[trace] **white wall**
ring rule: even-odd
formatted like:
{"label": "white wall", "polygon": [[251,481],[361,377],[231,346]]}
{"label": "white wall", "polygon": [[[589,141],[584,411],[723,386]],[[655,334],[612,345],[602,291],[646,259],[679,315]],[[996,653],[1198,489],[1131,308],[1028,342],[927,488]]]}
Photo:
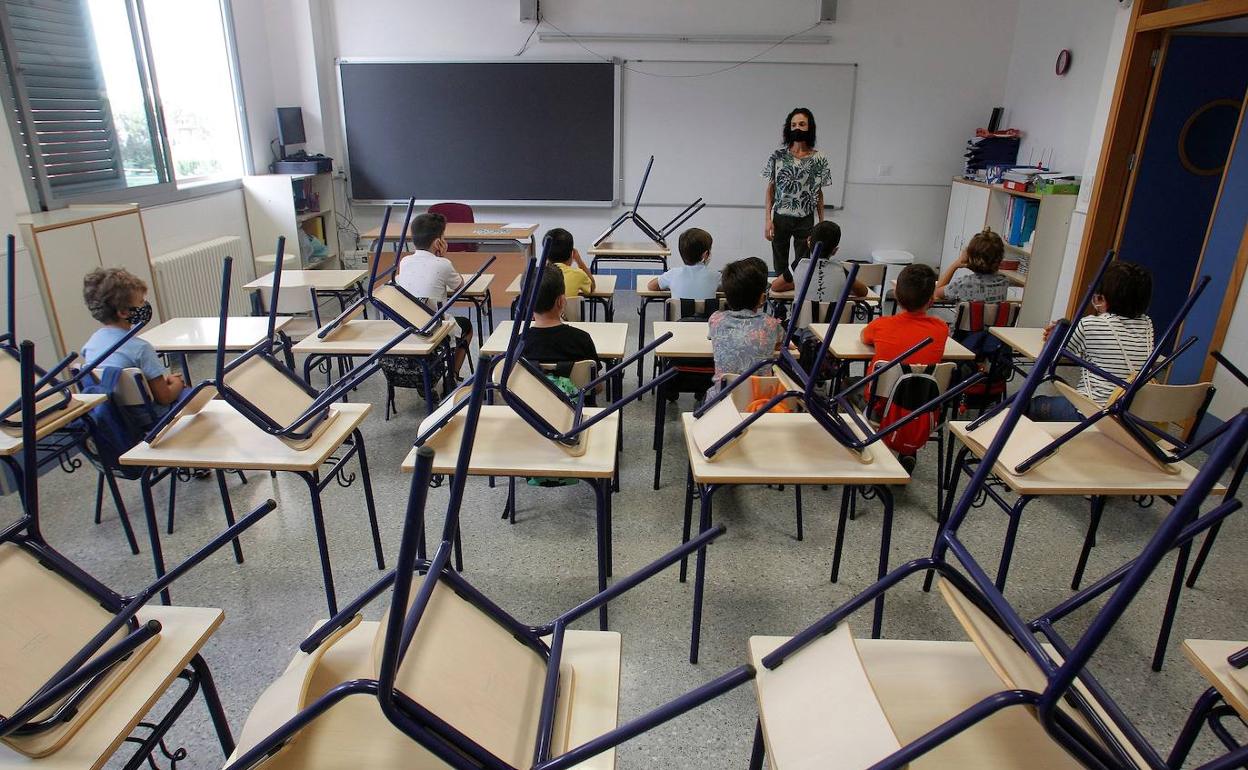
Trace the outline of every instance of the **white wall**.
{"label": "white wall", "polygon": [[[837,22],[815,30],[833,37],[830,46],[782,46],[762,58],[775,61],[858,62],[859,68],[845,210],[832,215],[845,229],[843,253],[859,257],[876,248],[902,248],[935,265],[938,261],[951,179],[960,169],[963,143],[1005,97],[1011,35],[1015,27],[1018,0],[945,0],[917,3],[906,0],[840,0]],[[336,57],[383,57],[436,60],[507,59],[516,53],[533,27],[519,22],[517,0],[477,0],[466,4],[429,0],[297,0],[323,6],[322,28],[314,26],[327,154],[343,159],[334,73],[324,69]],[[817,4],[811,1],[693,0],[677,3],[650,0],[619,4],[603,0],[544,0],[541,10],[549,21],[568,32],[791,34],[817,21]],[[762,234],[762,180],[757,208],[707,208],[692,221],[715,235],[715,261],[769,252]],[[595,43],[595,52],[624,58],[741,60],[759,54],[759,45]],[[619,211],[579,208],[478,210],[478,220],[533,220],[570,229],[583,246]],[[536,34],[523,59],[587,59],[591,55],[573,43],[539,43]],[[273,99],[286,104],[306,93],[307,85],[275,76]],[[362,229],[376,223],[380,211],[361,208],[355,218]],[[689,171],[695,173],[699,163],[723,161],[700,156],[696,146],[689,147]],[[646,212],[652,221],[665,222],[675,210],[654,208]],[[758,166],[770,148],[760,146],[757,157],[731,160]],[[708,124],[708,131],[731,129]]]}
{"label": "white wall", "polygon": [[[1020,163],[1052,158],[1049,164],[1054,170],[1078,173],[1083,169],[1089,145],[1089,133],[1104,77],[1108,42],[1112,43],[1116,19],[1129,17],[1129,12],[1111,0],[1022,0],[1013,35],[1005,98],[1006,125],[1024,131],[1020,154]],[[1065,76],[1057,76],[1054,69],[1057,56],[1062,48],[1072,51],[1072,66]]]}

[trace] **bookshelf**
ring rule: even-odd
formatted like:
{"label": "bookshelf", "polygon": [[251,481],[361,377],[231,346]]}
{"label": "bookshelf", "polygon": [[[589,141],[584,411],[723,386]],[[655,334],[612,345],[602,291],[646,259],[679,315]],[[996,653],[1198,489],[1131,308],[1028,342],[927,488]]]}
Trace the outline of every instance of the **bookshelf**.
{"label": "bookshelf", "polygon": [[273,255],[278,236],[286,236],[286,253],[300,254],[298,232],[303,231],[326,244],[326,255],[299,259],[302,270],[337,266],[340,262],[341,250],[338,238],[333,178],[329,173],[296,175],[284,174],[255,175],[243,177],[243,187],[252,251],[256,255]]}
{"label": "bookshelf", "polygon": [[1071,217],[1077,195],[1046,195],[1008,190],[1001,186],[957,178],[953,180],[950,203],[941,261],[941,271],[958,258],[970,238],[988,226],[1006,239],[1010,233],[1010,213],[1021,205],[1038,204],[1030,239],[1017,246],[1007,243],[1005,257],[1006,267],[1001,271],[1013,285],[1010,298],[1022,301],[1018,326],[1042,326],[1052,320],[1054,296],[1064,256]]}

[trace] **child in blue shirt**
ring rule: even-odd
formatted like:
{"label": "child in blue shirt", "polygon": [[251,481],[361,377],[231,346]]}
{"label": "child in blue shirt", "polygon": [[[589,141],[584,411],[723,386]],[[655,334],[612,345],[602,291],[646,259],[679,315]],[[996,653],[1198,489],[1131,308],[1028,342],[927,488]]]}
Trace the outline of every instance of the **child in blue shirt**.
{"label": "child in blue shirt", "polygon": [[672,299],[707,300],[716,298],[720,278],[719,272],[710,269],[708,265],[711,256],[712,238],[708,232],[699,228],[690,228],[681,234],[678,246],[683,265],[670,269],[660,276],[649,281],[648,288],[652,291],[665,290],[670,292]]}
{"label": "child in blue shirt", "polygon": [[[81,355],[87,362],[97,362],[96,366],[139,369],[145,377],[159,414],[175,401],[186,387],[181,375],[169,374],[150,343],[136,336],[128,341],[102,361],[95,360],[125,335],[133,325],[151,318],[151,305],[146,299],[147,286],[145,282],[121,268],[98,268],[85,275],[83,292],[84,300],[92,316],[102,325],[83,346]],[[141,423],[150,423],[150,417],[144,413]]]}

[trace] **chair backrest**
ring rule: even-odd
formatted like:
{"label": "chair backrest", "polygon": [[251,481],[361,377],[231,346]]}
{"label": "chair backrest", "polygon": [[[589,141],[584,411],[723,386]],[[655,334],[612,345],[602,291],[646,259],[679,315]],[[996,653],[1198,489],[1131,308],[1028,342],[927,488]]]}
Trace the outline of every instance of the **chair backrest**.
{"label": "chair backrest", "polygon": [[709,318],[715,311],[726,307],[726,300],[722,298],[712,299],[696,300],[681,298],[668,298],[665,302],[665,320],[674,321],[688,318],[703,319]]}
{"label": "chair backrest", "polygon": [[492,376],[495,382],[504,385],[507,395],[518,399],[535,414],[560,433],[568,433],[575,425],[575,411],[569,403],[553,390],[553,386],[541,376],[536,374],[526,366],[524,360],[519,360],[511,369],[505,383],[500,382],[504,368],[500,365],[495,367]]}
{"label": "chair backrest", "polygon": [[[873,391],[877,393],[890,398],[900,382],[908,377],[921,376],[932,377],[941,394],[947,391],[956,368],[956,364],[952,362],[942,362],[931,367],[931,372],[926,372],[927,367],[916,365],[910,366],[911,371],[907,373],[905,364],[884,371],[876,381]],[[882,368],[889,362],[880,360],[877,368]]]}
{"label": "chair backrest", "polygon": [[[1210,382],[1182,385],[1171,385],[1149,381],[1136,391],[1128,410],[1131,415],[1164,428],[1173,425],[1184,426],[1183,434],[1195,428],[1212,398],[1215,390]],[[1111,402],[1116,398],[1116,394],[1111,397]]]}
{"label": "chair backrest", "polygon": [[[0,409],[20,401],[21,391],[20,365],[18,359],[6,350],[0,350]],[[68,392],[62,391],[36,399],[36,414],[40,423],[54,417],[56,413],[69,405],[70,397]],[[12,435],[17,436],[21,434],[21,414],[19,410],[7,418],[4,430]]]}
{"label": "chair backrest", "polygon": [[420,329],[427,325],[432,318],[432,314],[396,286],[390,284],[374,287],[373,296],[374,300],[383,304],[392,310],[405,322],[412,328]]}
{"label": "chair backrest", "polygon": [[[440,214],[444,216],[448,223],[471,223],[475,222],[473,209],[470,205],[456,202],[442,202],[430,206],[427,212]],[[457,243],[448,244],[448,252],[474,252],[479,249],[476,243]]]}
{"label": "chair backrest", "polygon": [[[825,323],[831,323],[831,316],[837,303],[829,302],[807,301],[798,310],[798,328],[807,328],[812,322]],[[850,300],[844,305],[839,323],[851,323],[858,303]]]}
{"label": "chair backrest", "polygon": [[[227,372],[221,385],[221,395],[236,408],[240,408],[238,398],[245,400],[247,409],[257,412],[275,426],[285,428],[293,425],[314,403],[315,397],[283,367],[267,356],[254,355]],[[318,410],[318,416],[303,424],[298,436],[288,435],[279,436],[284,442],[299,450],[313,444],[338,415],[327,404]]]}
{"label": "chair backrest", "polygon": [[[857,276],[857,280],[870,288],[875,288],[882,289],[886,277],[887,265],[882,263],[857,263],[859,267]],[[842,266],[848,271],[850,267],[850,263],[842,262]]]}
{"label": "chair backrest", "polygon": [[594,360],[581,360],[573,362],[553,363],[540,363],[540,368],[545,372],[556,374],[560,371],[566,369],[568,379],[578,388],[583,388],[593,380],[599,363]]}
{"label": "chair backrest", "polygon": [[957,306],[954,329],[963,332],[978,332],[995,327],[1011,327],[1016,325],[1021,307],[1020,303],[1007,301],[996,303],[977,301],[961,301]]}
{"label": "chair backrest", "polygon": [[147,382],[141,370],[135,367],[128,367],[122,370],[114,392],[114,397],[121,406],[142,406],[149,405],[155,402]]}
{"label": "chair backrest", "polygon": [[563,321],[578,322],[582,320],[583,316],[583,298],[579,296],[573,297],[565,297],[565,308],[563,314]]}

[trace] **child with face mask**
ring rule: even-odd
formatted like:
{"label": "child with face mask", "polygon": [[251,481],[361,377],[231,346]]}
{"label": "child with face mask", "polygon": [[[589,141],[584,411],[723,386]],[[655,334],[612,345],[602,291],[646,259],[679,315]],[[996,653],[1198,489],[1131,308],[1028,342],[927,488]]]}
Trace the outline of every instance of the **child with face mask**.
{"label": "child with face mask", "polygon": [[[1118,260],[1107,266],[1100,287],[1100,293],[1093,295],[1093,314],[1079,320],[1070,338],[1067,350],[1123,380],[1132,377],[1144,363],[1154,347],[1154,331],[1152,322],[1146,312],[1151,301],[1152,283],[1151,272],[1138,264]],[[1061,395],[1033,396],[1027,416],[1036,421],[1080,421],[1083,415]],[[1077,389],[1100,405],[1106,404],[1116,387],[1113,383],[1085,369],[1081,369]],[[1045,338],[1053,327],[1051,323],[1046,329]]]}
{"label": "child with face mask", "polygon": [[[85,275],[83,292],[84,300],[91,315],[102,324],[82,347],[81,355],[85,361],[91,362],[122,338],[133,325],[151,320],[152,308],[146,297],[147,289],[145,282],[121,268],[98,268]],[[136,335],[102,361],[96,362],[97,366],[139,369],[146,379],[153,398],[160,407],[155,412],[161,413],[179,397],[186,385],[180,375],[168,373],[151,344]],[[143,422],[149,422],[148,415],[144,409]]]}
{"label": "child with face mask", "polygon": [[709,268],[713,239],[707,231],[699,228],[690,228],[682,233],[679,239],[678,248],[683,265],[671,268],[660,276],[650,279],[647,287],[652,291],[666,290],[670,292],[672,298],[692,300],[711,300],[715,298],[720,281],[719,271]]}

